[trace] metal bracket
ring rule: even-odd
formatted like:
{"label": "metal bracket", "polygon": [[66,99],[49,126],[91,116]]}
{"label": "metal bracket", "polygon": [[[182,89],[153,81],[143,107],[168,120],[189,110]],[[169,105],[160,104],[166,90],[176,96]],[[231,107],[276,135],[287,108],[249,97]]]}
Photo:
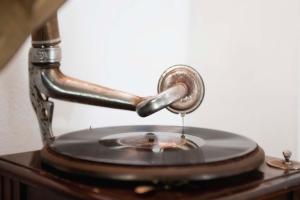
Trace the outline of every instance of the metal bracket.
{"label": "metal bracket", "polygon": [[30,97],[32,105],[36,113],[39,124],[41,134],[42,138],[44,144],[49,144],[54,138],[52,130],[52,121],[53,117],[54,103],[48,100],[48,97],[43,95],[38,88],[36,79],[34,79],[37,68],[33,66],[30,64],[29,70],[30,86]]}
{"label": "metal bracket", "polygon": [[40,91],[40,75],[39,77],[40,71],[40,65],[35,65],[32,63],[58,63],[61,59],[61,52],[59,47],[50,47],[48,48],[31,48],[29,56],[29,69],[30,91],[30,96],[31,102],[37,116],[39,124],[42,140],[44,144],[49,144],[54,138],[52,130],[52,121],[53,117],[54,103],[48,100],[48,96]]}

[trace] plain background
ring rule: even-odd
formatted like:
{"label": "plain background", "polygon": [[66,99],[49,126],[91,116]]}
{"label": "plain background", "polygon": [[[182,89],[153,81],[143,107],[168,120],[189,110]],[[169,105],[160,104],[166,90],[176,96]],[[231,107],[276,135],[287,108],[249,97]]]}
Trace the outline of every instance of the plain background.
{"label": "plain background", "polygon": [[[175,64],[186,64],[196,68],[203,77],[206,87],[206,95],[203,103],[199,109],[186,117],[186,125],[231,131],[251,138],[261,145],[268,155],[281,156],[282,149],[290,149],[297,155],[299,143],[299,99],[299,66],[300,56],[299,47],[300,2],[296,0],[213,0],[114,0],[110,1],[100,0],[91,0],[85,1],[73,0],[67,2],[60,10],[59,15],[63,55],[61,70],[68,75],[99,84],[143,96],[155,95],[158,78],[166,68]],[[0,155],[37,149],[42,147],[37,121],[29,100],[27,56],[30,45],[29,38],[0,75]],[[140,118],[133,112],[55,101],[55,106],[53,127],[55,135],[85,128],[121,125],[148,124],[162,124],[181,125],[181,118],[165,110],[147,118]]]}

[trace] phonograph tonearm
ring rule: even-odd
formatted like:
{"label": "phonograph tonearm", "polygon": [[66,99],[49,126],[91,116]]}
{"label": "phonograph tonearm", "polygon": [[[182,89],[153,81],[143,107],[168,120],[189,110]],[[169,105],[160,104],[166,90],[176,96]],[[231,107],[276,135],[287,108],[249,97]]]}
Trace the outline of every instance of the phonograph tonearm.
{"label": "phonograph tonearm", "polygon": [[36,112],[41,130],[44,143],[50,142],[53,137],[51,126],[52,116],[54,105],[48,98],[55,98],[75,102],[106,107],[136,111],[140,116],[144,117],[152,114],[164,108],[166,108],[175,113],[189,113],[195,110],[200,104],[204,96],[204,84],[199,74],[193,68],[186,66],[174,66],[165,71],[159,80],[158,89],[159,95],[147,98],[138,96],[86,82],[66,76],[60,70],[61,50],[59,46],[60,39],[57,20],[57,16],[55,15],[45,23],[46,24],[32,34],[32,47],[30,51],[29,61],[30,91],[31,101]]}

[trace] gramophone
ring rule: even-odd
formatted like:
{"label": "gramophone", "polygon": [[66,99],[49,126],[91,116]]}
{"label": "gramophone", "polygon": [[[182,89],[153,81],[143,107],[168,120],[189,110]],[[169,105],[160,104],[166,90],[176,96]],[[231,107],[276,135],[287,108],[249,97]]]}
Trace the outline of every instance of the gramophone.
{"label": "gramophone", "polygon": [[198,180],[225,177],[247,172],[257,168],[264,160],[264,152],[256,143],[245,137],[226,132],[192,127],[160,126],[128,126],[91,129],[65,134],[59,137],[54,136],[51,125],[54,107],[51,97],[68,101],[125,110],[135,111],[138,115],[145,117],[165,108],[174,113],[183,115],[191,113],[199,107],[204,97],[204,83],[198,72],[191,67],[183,65],[175,65],[164,71],[159,80],[157,88],[158,94],[150,97],[141,97],[90,83],[66,76],[60,70],[61,50],[59,46],[60,40],[56,13],[42,26],[32,34],[32,47],[29,54],[29,65],[30,95],[32,104],[37,115],[44,145],[41,155],[45,163],[57,169],[71,173],[102,178],[126,180],[156,181],[186,180]]}
{"label": "gramophone", "polygon": [[[205,87],[201,76],[194,68],[184,65],[174,65],[165,70],[159,79],[157,89],[158,94],[146,97],[142,97],[80,80],[64,75],[60,69],[61,54],[58,22],[56,13],[52,14],[41,26],[32,32],[32,46],[29,53],[29,61],[30,99],[37,117],[43,142],[43,148],[39,153],[42,165],[47,169],[54,170],[60,174],[104,180],[133,182],[140,181],[168,185],[198,181],[222,180],[247,174],[257,170],[262,166],[266,166],[264,151],[257,143],[246,137],[236,134],[223,131],[194,127],[149,125],[141,126],[124,126],[87,129],[64,134],[57,137],[52,130],[52,123],[54,104],[50,99],[58,99],[73,102],[136,112],[140,117],[146,117],[166,108],[173,113],[183,116],[196,110],[204,99]],[[290,151],[284,151],[284,160],[272,158],[267,159],[268,165],[285,170],[299,170],[299,163],[290,160],[291,155]]]}

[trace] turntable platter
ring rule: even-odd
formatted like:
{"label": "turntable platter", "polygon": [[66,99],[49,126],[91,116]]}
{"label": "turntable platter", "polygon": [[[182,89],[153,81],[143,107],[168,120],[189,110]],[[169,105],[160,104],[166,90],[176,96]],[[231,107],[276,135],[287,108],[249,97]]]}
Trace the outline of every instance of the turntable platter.
{"label": "turntable platter", "polygon": [[75,132],[63,135],[59,137],[50,145],[51,149],[60,154],[83,160],[104,163],[130,165],[158,166],[179,165],[184,165],[208,163],[216,162],[238,157],[249,153],[257,148],[257,144],[251,140],[239,135],[234,134],[221,131],[216,131],[208,129],[189,127],[185,127],[184,131],[185,133],[182,138],[182,127],[176,126],[127,126],[123,127],[101,128]]}
{"label": "turntable platter", "polygon": [[[135,179],[148,180],[151,176],[160,179],[174,179],[174,177],[184,176],[189,179],[207,179],[232,175],[249,171],[258,167],[264,160],[264,153],[254,141],[242,136],[227,132],[201,128],[189,127],[184,127],[184,136],[182,133],[182,127],[178,126],[121,126],[119,127],[114,127],[91,129],[69,133],[56,138],[51,144],[42,151],[42,156],[45,162],[55,168],[69,172],[107,178],[122,179]],[[142,176],[136,176],[138,172]]]}

